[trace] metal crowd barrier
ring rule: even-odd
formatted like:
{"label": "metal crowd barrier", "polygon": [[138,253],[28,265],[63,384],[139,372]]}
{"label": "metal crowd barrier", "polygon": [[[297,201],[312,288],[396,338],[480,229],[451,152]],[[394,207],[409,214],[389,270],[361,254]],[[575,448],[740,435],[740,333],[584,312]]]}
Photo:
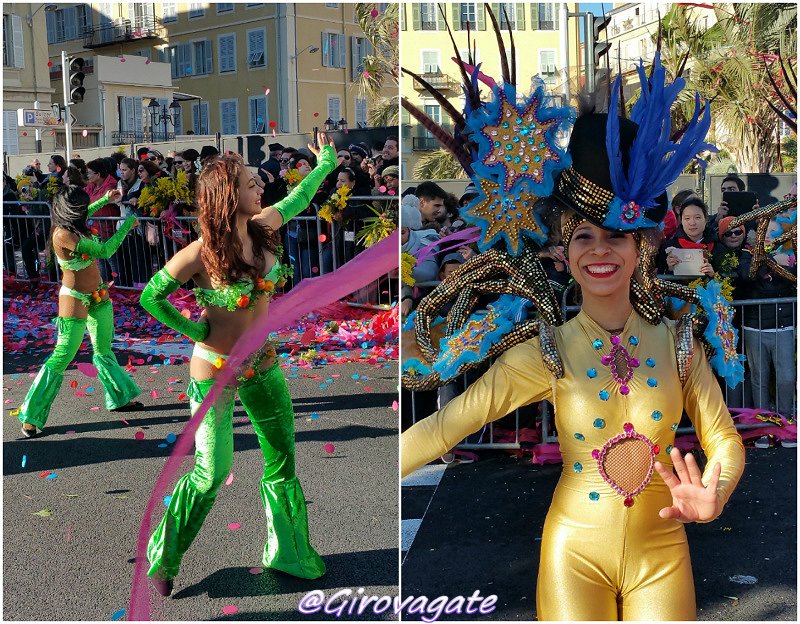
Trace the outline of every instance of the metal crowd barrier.
{"label": "metal crowd barrier", "polygon": [[[793,322],[792,327],[777,331],[774,339],[768,346],[776,345],[771,354],[776,370],[780,365],[779,356],[783,355],[785,365],[795,372],[795,335],[797,323],[797,297],[744,300],[736,300],[731,303],[735,310],[734,321],[739,333],[738,352],[747,357],[744,381],[733,390],[721,381],[727,406],[732,408],[753,406],[767,409],[770,402],[770,387],[773,379],[768,375],[758,387],[759,396],[755,398],[749,359],[755,354],[749,354],[747,345],[760,351],[770,329],[760,329],[765,325],[778,325],[778,305],[791,305]],[[479,432],[470,436],[456,447],[460,449],[471,450],[479,449],[512,450],[523,448],[520,439],[520,423],[525,414],[533,422],[541,417],[541,443],[557,443],[552,404],[544,401],[521,407],[500,419],[487,425]],[[791,383],[791,409],[789,414],[787,399],[782,399],[776,385],[776,411],[787,417],[797,415],[796,377]],[[512,417],[514,422],[513,441],[495,442],[495,424]],[[410,392],[411,418],[412,424],[427,416],[430,412],[417,415],[420,409],[418,404],[424,402],[420,395],[430,394],[435,391],[427,391],[422,393]],[[745,309],[758,306],[758,327],[751,330],[741,329]],[[580,310],[579,306],[566,304],[570,295],[567,289],[562,299],[562,312],[565,319],[572,318]],[[465,389],[485,371],[482,367],[479,372],[467,373],[450,383],[458,384]],[[439,388],[437,392],[436,408],[444,407],[448,400],[459,393]],[[762,306],[775,306],[775,323],[767,323],[762,313]],[[754,429],[769,426],[769,422],[763,424],[735,424],[738,430]],[[677,429],[678,434],[695,433],[694,426],[682,426]],[[438,282],[419,283],[418,286],[435,286]],[[745,332],[752,332],[749,339],[745,341]],[[504,431],[510,430],[509,426],[503,426]],[[782,334],[792,337],[781,339]]]}
{"label": "metal crowd barrier", "polygon": [[[176,217],[177,224],[171,227],[156,217],[139,217],[137,226],[126,237],[119,249],[109,261],[100,260],[101,275],[108,281],[113,280],[116,288],[141,289],[158,270],[184,246],[198,238],[197,218],[193,216]],[[286,292],[301,279],[329,273],[364,250],[355,243],[356,234],[364,226],[352,221],[343,227],[335,222],[332,226],[317,216],[297,216],[281,230],[281,242],[295,272],[282,289]],[[36,275],[41,283],[59,283],[62,272],[55,262],[47,266],[45,249],[50,230],[49,203],[42,201],[3,202],[3,268],[22,282]],[[353,293],[351,305],[358,306],[388,308],[398,299],[399,285],[397,271],[392,271],[377,281]],[[90,224],[109,234],[123,221],[123,217],[91,217]],[[398,201],[394,196],[351,197],[351,200]],[[8,214],[22,211],[19,206],[25,206],[31,212],[37,211],[41,214]],[[114,223],[104,229],[103,223]]]}

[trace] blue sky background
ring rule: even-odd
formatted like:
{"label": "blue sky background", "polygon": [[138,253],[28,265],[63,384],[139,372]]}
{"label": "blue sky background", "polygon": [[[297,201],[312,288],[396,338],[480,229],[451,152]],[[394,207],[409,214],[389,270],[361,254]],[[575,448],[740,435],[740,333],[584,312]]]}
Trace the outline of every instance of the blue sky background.
{"label": "blue sky background", "polygon": [[[607,2],[605,3],[579,3],[579,12],[591,12],[596,16],[603,15],[603,8],[607,12],[613,9],[613,2]],[[579,20],[580,26],[580,41],[584,41],[584,29],[583,20]],[[574,17],[569,19],[575,19]]]}

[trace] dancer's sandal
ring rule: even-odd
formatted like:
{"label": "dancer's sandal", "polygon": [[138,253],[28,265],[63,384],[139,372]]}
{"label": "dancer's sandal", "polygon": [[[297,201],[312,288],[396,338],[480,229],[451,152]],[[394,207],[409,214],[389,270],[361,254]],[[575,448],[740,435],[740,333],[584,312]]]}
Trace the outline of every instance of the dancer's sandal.
{"label": "dancer's sandal", "polygon": [[109,411],[116,412],[126,412],[141,411],[144,407],[144,403],[137,401],[132,401],[127,404],[118,408]]}
{"label": "dancer's sandal", "polygon": [[164,597],[169,597],[173,591],[173,579],[163,579],[158,573],[154,576],[149,577],[150,582],[159,594]]}
{"label": "dancer's sandal", "polygon": [[29,429],[22,425],[21,431],[24,437],[29,439],[38,436],[41,432],[37,430],[35,426]]}

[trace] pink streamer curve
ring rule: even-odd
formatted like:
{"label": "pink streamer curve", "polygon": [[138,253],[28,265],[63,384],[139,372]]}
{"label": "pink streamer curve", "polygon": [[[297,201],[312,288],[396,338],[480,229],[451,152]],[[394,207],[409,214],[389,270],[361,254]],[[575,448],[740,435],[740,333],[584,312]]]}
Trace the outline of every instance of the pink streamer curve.
{"label": "pink streamer curve", "polygon": [[340,299],[398,267],[399,236],[396,230],[393,234],[370,247],[339,269],[325,276],[304,279],[289,293],[272,303],[268,314],[260,318],[239,338],[209,392],[197,411],[185,425],[157,480],[147,504],[140,526],[137,542],[137,552],[129,605],[128,620],[139,621],[150,620],[150,604],[146,573],[147,559],[146,554],[151,528],[152,514],[180,469],[180,464],[194,443],[194,435],[208,410],[220,394],[225,386],[233,380],[235,372],[248,357],[264,343],[269,333],[277,330],[303,315]]}

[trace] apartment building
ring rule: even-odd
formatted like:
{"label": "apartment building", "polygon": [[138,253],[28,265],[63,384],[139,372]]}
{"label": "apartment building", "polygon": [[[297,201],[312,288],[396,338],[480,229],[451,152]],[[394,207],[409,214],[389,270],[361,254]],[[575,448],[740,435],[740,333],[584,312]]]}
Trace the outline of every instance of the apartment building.
{"label": "apartment building", "polygon": [[[47,14],[47,30],[53,79],[60,81],[60,50],[85,58],[92,73],[95,55],[117,60],[119,83],[112,89],[110,81],[102,80],[97,88],[106,92],[105,104],[75,106],[73,112],[82,124],[102,123],[105,130],[100,144],[126,143],[143,137],[179,134],[235,134],[308,131],[330,119],[337,125],[366,126],[368,101],[358,95],[355,83],[370,47],[355,19],[355,5],[351,3],[161,3],[98,3],[58,6],[57,10]],[[167,66],[170,85],[166,87],[162,76]]]}
{"label": "apartment building", "polygon": [[[18,128],[17,123],[17,108],[36,108],[37,101],[39,109],[50,110],[52,102],[57,100],[50,82],[47,69],[48,51],[46,40],[34,34],[43,32],[45,25],[45,5],[39,4],[3,2],[3,109],[2,128],[4,154],[32,153],[37,149],[37,131],[32,128]],[[38,130],[42,151],[52,151],[55,145],[55,137],[50,129]]]}
{"label": "apartment building", "polygon": [[[564,81],[576,82],[578,69],[583,63],[578,56],[579,42],[577,23],[562,24],[560,16],[561,3],[506,3],[489,3],[502,29],[505,46],[510,50],[507,26],[511,27],[516,50],[516,71],[518,87],[521,93],[528,93],[533,76],[539,76],[551,93],[561,93]],[[445,27],[445,20],[435,2],[425,3],[405,3],[400,6],[402,39],[401,66],[417,73],[443,93],[461,111],[464,105],[460,73],[453,60],[453,46]],[[452,30],[462,59],[468,56],[467,31],[468,24],[476,59],[485,74],[497,78],[502,75],[495,34],[481,2],[443,3],[446,18]],[[440,148],[438,141],[403,109],[401,113],[404,170],[410,173],[421,154]],[[450,124],[438,103],[426,93],[419,82],[404,75],[401,88],[402,95],[417,105],[433,119],[448,128]],[[564,65],[562,28],[568,28],[568,66]],[[577,4],[568,3],[567,10],[577,12]]]}

